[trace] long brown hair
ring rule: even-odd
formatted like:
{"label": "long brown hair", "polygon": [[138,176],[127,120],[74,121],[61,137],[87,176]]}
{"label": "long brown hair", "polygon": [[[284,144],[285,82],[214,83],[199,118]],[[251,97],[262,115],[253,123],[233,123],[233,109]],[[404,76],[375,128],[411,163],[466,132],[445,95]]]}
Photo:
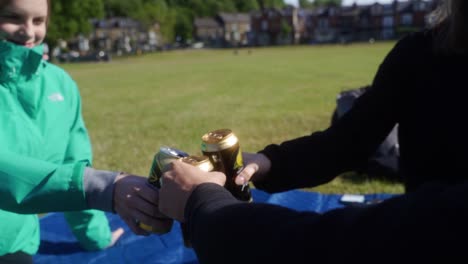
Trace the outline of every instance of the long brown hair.
{"label": "long brown hair", "polygon": [[444,53],[454,53],[456,54],[461,53],[468,54],[468,0],[444,0],[431,16],[433,22],[435,35],[435,45],[436,51]]}

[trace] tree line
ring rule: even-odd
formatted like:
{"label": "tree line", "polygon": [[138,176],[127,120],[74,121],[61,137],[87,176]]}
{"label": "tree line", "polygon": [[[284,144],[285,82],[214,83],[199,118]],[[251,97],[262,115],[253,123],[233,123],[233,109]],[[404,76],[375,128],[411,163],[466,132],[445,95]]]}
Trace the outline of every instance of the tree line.
{"label": "tree line", "polygon": [[[164,36],[166,42],[173,42],[177,37],[183,40],[192,38],[194,17],[211,17],[220,12],[248,12],[259,9],[272,7],[277,8],[283,8],[286,4],[281,0],[134,0],[130,1],[126,0],[53,0],[51,4],[51,15],[48,33],[46,41],[50,43],[55,44],[58,39],[69,39],[80,33],[87,34],[92,31],[91,18],[96,18],[100,19],[108,17],[128,17],[139,21],[146,27],[159,22],[162,35]],[[300,5],[306,7],[315,4],[309,0],[300,0]],[[315,2],[342,2],[334,0],[315,0]]]}

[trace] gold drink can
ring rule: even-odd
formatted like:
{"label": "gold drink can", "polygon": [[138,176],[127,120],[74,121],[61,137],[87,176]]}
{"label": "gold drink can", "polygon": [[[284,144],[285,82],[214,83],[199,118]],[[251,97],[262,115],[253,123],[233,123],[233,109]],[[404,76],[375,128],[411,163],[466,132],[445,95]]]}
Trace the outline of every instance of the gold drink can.
{"label": "gold drink can", "polygon": [[[149,184],[157,188],[161,188],[161,180],[163,172],[165,171],[167,167],[172,161],[184,158],[189,156],[187,153],[177,149],[165,146],[159,148],[159,150],[154,156],[153,160],[149,174],[148,181]],[[164,220],[164,226],[159,229],[155,229],[150,226],[140,222],[139,225],[142,229],[158,234],[163,234],[169,232],[171,229],[173,224],[173,220],[169,218],[161,220]]]}
{"label": "gold drink can", "polygon": [[189,164],[199,168],[200,170],[208,172],[213,171],[214,167],[207,156],[198,156],[190,155],[192,156],[185,157],[180,160],[182,161]]}
{"label": "gold drink can", "polygon": [[[204,171],[208,172],[213,171],[214,167],[207,156],[189,156],[181,159],[181,161],[197,167],[203,171]],[[181,223],[181,229],[184,243],[185,247],[190,248],[192,247],[191,240],[190,242],[187,226],[183,223]]]}
{"label": "gold drink can", "polygon": [[227,178],[225,188],[231,192],[237,199],[250,202],[252,201],[252,197],[250,189],[248,185],[242,186],[235,185],[235,178],[239,172],[243,169],[243,165],[242,154],[237,136],[229,129],[217,129],[209,132],[202,136],[202,142],[201,149],[203,154],[209,158],[214,168],[213,170],[223,172]]}

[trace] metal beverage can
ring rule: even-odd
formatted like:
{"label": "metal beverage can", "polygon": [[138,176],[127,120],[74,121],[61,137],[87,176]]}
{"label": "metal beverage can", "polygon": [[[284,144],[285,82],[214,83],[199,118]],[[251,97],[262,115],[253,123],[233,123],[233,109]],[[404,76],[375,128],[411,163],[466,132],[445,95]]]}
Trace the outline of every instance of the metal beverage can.
{"label": "metal beverage can", "polygon": [[185,157],[181,159],[184,162],[194,166],[197,167],[203,171],[208,172],[213,171],[214,167],[207,156],[200,156],[190,155],[192,156]]}
{"label": "metal beverage can", "polygon": [[[158,189],[161,188],[161,181],[162,175],[165,170],[167,165],[171,163],[172,161],[184,158],[189,156],[189,154],[180,150],[171,147],[163,146],[159,150],[154,156],[149,175],[148,179],[148,183]],[[145,230],[153,233],[160,234],[168,233],[171,229],[173,224],[173,220],[169,218],[161,220],[164,220],[164,226],[159,229],[152,228],[152,227],[141,222],[139,224],[140,227]]]}
{"label": "metal beverage can", "polygon": [[167,165],[171,163],[172,161],[184,158],[189,156],[189,154],[178,149],[165,146],[159,148],[159,150],[154,156],[152,165],[149,173],[148,182],[157,188],[161,188],[161,178],[164,171]]}
{"label": "metal beverage can", "polygon": [[[213,171],[214,167],[207,156],[189,156],[181,159],[181,161],[194,166],[197,167],[203,171],[208,172]],[[184,243],[185,247],[190,248],[192,247],[191,240],[190,242],[188,228],[185,224],[186,223],[181,223],[181,229]]]}
{"label": "metal beverage can", "polygon": [[250,188],[247,184],[243,186],[239,186],[235,184],[235,178],[239,172],[243,169],[243,165],[242,154],[237,136],[229,129],[217,129],[219,130],[214,130],[207,133],[202,136],[202,142],[201,149],[203,154],[209,158],[214,167],[213,171],[219,171],[224,173],[227,177],[225,187],[228,190],[238,199],[243,201],[252,202],[252,197]]}

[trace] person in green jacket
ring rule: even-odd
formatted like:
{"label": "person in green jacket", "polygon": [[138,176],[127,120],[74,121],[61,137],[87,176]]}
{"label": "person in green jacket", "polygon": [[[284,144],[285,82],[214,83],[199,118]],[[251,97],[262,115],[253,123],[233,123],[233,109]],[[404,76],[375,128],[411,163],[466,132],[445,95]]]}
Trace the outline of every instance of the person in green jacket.
{"label": "person in green jacket", "polygon": [[100,250],[111,246],[124,230],[119,228],[112,234],[104,211],[118,213],[134,233],[144,235],[149,233],[139,227],[137,222],[141,221],[155,228],[167,224],[167,220],[162,220],[157,210],[157,192],[147,184],[146,177],[111,171],[92,169],[92,153],[90,141],[81,113],[81,99],[76,84],[65,71],[43,59],[43,41],[46,34],[50,5],[49,0],[0,0],[0,194],[0,263],[32,263],[32,257],[37,251],[40,243],[38,213],[63,211],[74,234],[85,250]]}

